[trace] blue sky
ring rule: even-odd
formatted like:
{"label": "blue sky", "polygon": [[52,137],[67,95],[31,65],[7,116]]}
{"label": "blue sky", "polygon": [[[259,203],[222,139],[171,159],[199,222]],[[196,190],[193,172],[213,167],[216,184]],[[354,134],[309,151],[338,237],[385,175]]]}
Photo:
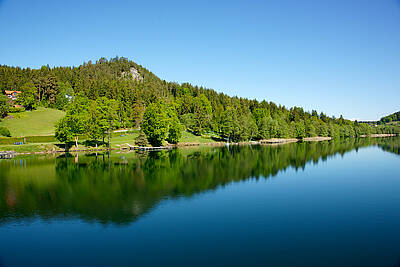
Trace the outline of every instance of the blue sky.
{"label": "blue sky", "polygon": [[48,64],[52,66],[79,65],[84,61],[121,56],[131,59],[147,68],[161,78],[169,81],[188,82],[214,89],[219,92],[251,98],[263,99],[287,106],[302,106],[307,110],[316,109],[328,114],[352,119],[373,120],[400,109],[400,0],[345,0],[319,1],[315,0],[235,1],[93,1],[39,1],[0,0],[0,64],[36,68]]}

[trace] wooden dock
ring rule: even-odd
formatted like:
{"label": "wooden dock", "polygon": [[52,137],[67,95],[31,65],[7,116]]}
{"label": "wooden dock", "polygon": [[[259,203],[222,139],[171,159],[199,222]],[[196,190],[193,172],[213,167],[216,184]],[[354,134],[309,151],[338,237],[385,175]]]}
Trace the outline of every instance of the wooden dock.
{"label": "wooden dock", "polygon": [[150,151],[167,150],[169,150],[173,148],[172,146],[168,146],[152,147],[145,147],[133,146],[129,144],[125,144],[129,147],[130,150],[135,150]]}
{"label": "wooden dock", "polygon": [[0,151],[0,159],[9,159],[14,157],[17,153],[14,151]]}

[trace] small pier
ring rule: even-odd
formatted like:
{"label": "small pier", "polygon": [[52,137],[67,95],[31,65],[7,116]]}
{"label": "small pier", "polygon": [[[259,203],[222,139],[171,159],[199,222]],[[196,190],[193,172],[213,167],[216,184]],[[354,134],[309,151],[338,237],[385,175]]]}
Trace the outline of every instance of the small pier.
{"label": "small pier", "polygon": [[160,147],[134,147],[130,149],[138,150],[153,151],[165,150],[169,150],[173,148],[169,146],[162,146]]}
{"label": "small pier", "polygon": [[130,148],[128,149],[133,150],[150,151],[167,150],[169,150],[173,148],[172,146],[168,146],[152,147],[147,147],[133,146],[129,144],[125,144]]}
{"label": "small pier", "polygon": [[9,159],[14,157],[17,153],[14,151],[0,151],[0,159]]}

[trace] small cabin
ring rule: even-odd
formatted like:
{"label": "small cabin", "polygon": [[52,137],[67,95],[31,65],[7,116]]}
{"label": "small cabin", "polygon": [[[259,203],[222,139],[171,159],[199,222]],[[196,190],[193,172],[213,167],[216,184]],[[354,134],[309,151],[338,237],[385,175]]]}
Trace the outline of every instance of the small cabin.
{"label": "small cabin", "polygon": [[22,93],[21,91],[5,90],[5,93],[8,98],[12,100],[16,100],[18,95]]}

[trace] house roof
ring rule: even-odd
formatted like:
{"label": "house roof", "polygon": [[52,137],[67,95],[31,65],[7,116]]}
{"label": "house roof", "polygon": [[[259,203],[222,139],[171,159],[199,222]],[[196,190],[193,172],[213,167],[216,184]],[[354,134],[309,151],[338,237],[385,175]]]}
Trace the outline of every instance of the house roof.
{"label": "house roof", "polygon": [[19,91],[7,90],[6,90],[5,91],[6,94],[11,94],[15,92],[18,94],[23,92]]}

